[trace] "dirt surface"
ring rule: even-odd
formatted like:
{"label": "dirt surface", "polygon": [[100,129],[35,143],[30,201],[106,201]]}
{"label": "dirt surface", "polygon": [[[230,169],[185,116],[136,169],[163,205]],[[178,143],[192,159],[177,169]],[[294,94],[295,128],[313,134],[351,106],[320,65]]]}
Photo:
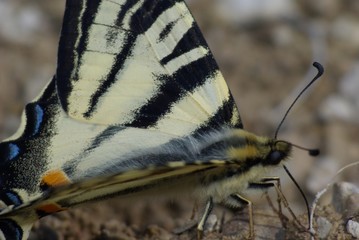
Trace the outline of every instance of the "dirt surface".
{"label": "dirt surface", "polygon": [[[279,138],[308,147],[319,147],[322,152],[318,159],[311,159],[304,151],[296,150],[288,167],[304,190],[310,202],[342,166],[358,161],[359,151],[359,101],[355,96],[359,89],[357,72],[359,47],[359,3],[354,0],[293,1],[295,7],[269,16],[262,13],[254,13],[249,19],[240,19],[242,12],[227,14],[216,0],[194,0],[187,2],[205,36],[238,104],[245,128],[259,135],[273,136],[277,126],[289,105],[302,87],[316,73],[311,66],[312,61],[319,61],[325,66],[325,75],[307,93],[293,109],[280,132]],[[12,134],[18,126],[23,105],[35,97],[55,71],[57,46],[65,1],[25,0],[0,1],[0,136],[4,138]],[[113,199],[85,206],[44,218],[34,226],[30,239],[89,239],[93,240],[142,239],[196,239],[196,231],[192,229],[179,235],[173,234],[173,230],[189,225],[193,202],[185,200],[165,200],[161,196],[159,200],[131,202]],[[284,221],[269,205],[261,193],[254,196],[256,239],[309,239],[309,235],[295,225],[286,211],[289,221]],[[246,237],[248,225],[246,209],[242,211],[231,211],[216,207],[212,220],[213,226],[204,235],[204,239],[242,239]],[[322,206],[315,213],[325,217],[333,224],[327,239],[351,239],[344,227],[346,220],[330,206],[331,193],[323,197]],[[281,177],[285,196],[303,224],[308,226],[302,198],[282,169],[273,174]],[[347,181],[358,185],[358,167],[354,166],[339,175],[334,181]],[[272,200],[276,202],[276,193],[271,193]],[[350,76],[355,80],[346,81]]]}

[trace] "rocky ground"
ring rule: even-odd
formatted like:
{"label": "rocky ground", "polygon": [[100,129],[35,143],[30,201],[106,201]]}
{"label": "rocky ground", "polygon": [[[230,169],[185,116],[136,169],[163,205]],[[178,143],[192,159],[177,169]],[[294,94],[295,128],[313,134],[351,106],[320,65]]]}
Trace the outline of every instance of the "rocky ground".
{"label": "rocky ground", "polygon": [[[309,158],[305,152],[296,149],[288,166],[311,203],[318,192],[330,182],[340,168],[359,160],[359,64],[358,60],[359,44],[359,2],[352,0],[338,0],[298,1],[272,0],[270,5],[260,0],[190,0],[188,4],[213,52],[239,106],[245,128],[260,135],[272,136],[286,110],[300,90],[316,73],[311,64],[314,60],[322,63],[325,68],[325,74],[301,99],[291,112],[278,137],[308,147],[319,147],[323,153],[317,159]],[[12,134],[18,126],[24,104],[36,96],[55,71],[57,46],[65,0],[50,1],[40,0],[13,0],[0,2],[0,137],[4,138]],[[143,201],[131,202],[113,199],[105,202],[88,205],[42,219],[34,228],[30,239],[191,239],[195,238],[195,230],[179,235],[173,234],[173,230],[189,223],[192,205],[189,201],[170,201],[163,199],[148,203]],[[316,228],[326,239],[351,239],[345,227],[346,221],[358,211],[357,203],[358,167],[353,166],[339,174],[333,181],[339,183],[333,195],[332,187],[321,199],[321,205],[315,213],[323,217],[316,221]],[[279,217],[269,206],[262,194],[256,194],[255,199],[255,227],[258,239],[278,239],[309,238],[290,221],[283,227]],[[238,213],[216,208],[216,215],[212,216],[212,230],[205,234],[205,239],[233,239],[246,233],[246,210]],[[296,188],[283,171],[273,173],[281,177],[283,184],[283,191],[291,207],[305,225],[305,208]],[[341,185],[342,181],[350,182],[354,185]],[[340,204],[332,204],[332,196]],[[271,195],[275,203],[276,194]],[[344,211],[350,207],[350,212]],[[277,235],[267,235],[271,232]]]}

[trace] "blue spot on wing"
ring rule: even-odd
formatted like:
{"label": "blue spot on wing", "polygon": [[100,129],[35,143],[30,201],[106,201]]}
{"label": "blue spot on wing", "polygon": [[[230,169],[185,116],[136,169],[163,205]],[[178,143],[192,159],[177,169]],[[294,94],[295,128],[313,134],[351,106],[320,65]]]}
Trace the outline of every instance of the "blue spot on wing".
{"label": "blue spot on wing", "polygon": [[20,151],[19,147],[15,144],[11,143],[8,145],[9,149],[9,160],[12,160],[17,157]]}
{"label": "blue spot on wing", "polygon": [[44,114],[45,114],[43,109],[39,104],[35,103],[30,103],[25,106],[26,119],[26,125],[23,137],[29,137],[34,136],[39,132],[44,118]]}
{"label": "blue spot on wing", "polygon": [[1,219],[0,222],[0,230],[3,234],[6,240],[7,239],[20,240],[23,238],[23,234],[24,234],[22,229],[14,220],[10,219]]}
{"label": "blue spot on wing", "polygon": [[7,198],[9,199],[12,204],[13,205],[18,206],[22,204],[23,203],[19,196],[15,193],[10,191],[5,193]]}
{"label": "blue spot on wing", "polygon": [[34,136],[37,132],[38,133],[40,127],[43,119],[44,113],[42,108],[38,105],[36,105],[35,108],[36,117],[35,128],[35,132],[33,134]]}

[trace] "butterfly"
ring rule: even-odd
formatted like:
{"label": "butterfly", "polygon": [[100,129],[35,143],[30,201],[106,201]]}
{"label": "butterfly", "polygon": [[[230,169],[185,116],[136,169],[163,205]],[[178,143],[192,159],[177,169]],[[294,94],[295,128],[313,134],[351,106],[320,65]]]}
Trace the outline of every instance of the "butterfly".
{"label": "butterfly", "polygon": [[[201,233],[214,204],[223,204],[233,207],[252,204],[245,196],[246,189],[260,186],[264,187],[273,186],[265,181],[267,172],[281,165],[291,153],[292,145],[287,142],[255,135],[244,130],[238,109],[214,58],[194,19],[183,0],[67,0],[58,51],[58,60],[56,73],[36,99],[26,105],[19,130],[11,137],[0,143],[0,239],[26,239],[34,222],[42,217],[84,203],[117,196],[134,195],[141,193],[181,191],[204,205],[204,211],[197,228]],[[255,235],[252,228],[249,236]]]}

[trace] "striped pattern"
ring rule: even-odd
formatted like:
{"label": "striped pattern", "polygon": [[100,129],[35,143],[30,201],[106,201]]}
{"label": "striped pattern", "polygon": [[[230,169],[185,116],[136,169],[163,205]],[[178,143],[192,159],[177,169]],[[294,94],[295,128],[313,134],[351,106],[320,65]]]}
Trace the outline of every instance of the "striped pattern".
{"label": "striped pattern", "polygon": [[[72,21],[64,21],[58,56],[57,85],[61,103],[65,111],[73,118],[92,123],[122,125],[143,128],[155,128],[177,135],[182,135],[192,131],[215,115],[221,108],[226,107],[225,111],[231,115],[238,112],[226,84],[208,47],[184,2],[177,0],[107,1],[68,1],[64,18]],[[239,116],[233,122],[234,127],[240,125]],[[216,124],[221,124],[229,119],[224,119]]]}
{"label": "striped pattern", "polygon": [[223,137],[223,129],[242,128],[238,111],[228,88],[208,47],[183,0],[67,0],[58,53],[58,67],[54,77],[35,100],[26,106],[22,118],[22,124],[16,134],[0,143],[0,181],[3,186],[0,191],[0,239],[26,239],[34,221],[43,216],[83,202],[150,189],[171,178],[188,179],[195,173],[209,171],[225,161],[211,161],[209,156],[201,155],[200,149]]}

